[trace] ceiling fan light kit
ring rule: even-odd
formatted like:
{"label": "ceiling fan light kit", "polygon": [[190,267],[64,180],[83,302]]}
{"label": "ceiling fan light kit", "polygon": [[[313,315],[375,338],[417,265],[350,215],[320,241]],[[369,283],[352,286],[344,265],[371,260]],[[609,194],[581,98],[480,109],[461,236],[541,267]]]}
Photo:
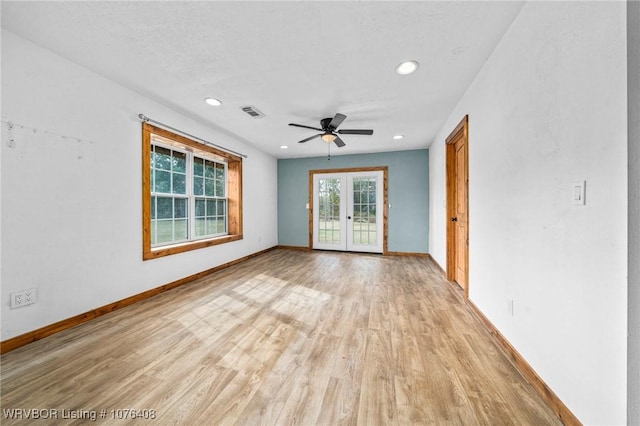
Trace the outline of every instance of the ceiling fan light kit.
{"label": "ceiling fan light kit", "polygon": [[326,133],[321,136],[321,137],[323,140],[329,143],[332,142],[334,142],[336,138],[336,135],[330,133]]}

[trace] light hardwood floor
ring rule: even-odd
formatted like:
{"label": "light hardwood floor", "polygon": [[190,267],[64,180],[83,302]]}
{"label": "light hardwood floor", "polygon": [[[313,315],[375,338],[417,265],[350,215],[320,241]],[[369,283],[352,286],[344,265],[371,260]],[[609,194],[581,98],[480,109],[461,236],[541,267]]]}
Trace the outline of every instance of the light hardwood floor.
{"label": "light hardwood floor", "polygon": [[[2,355],[1,409],[55,409],[59,419],[40,420],[34,424],[151,424],[332,425],[336,424],[389,425],[431,424],[436,425],[552,425],[561,423],[493,343],[486,332],[428,258],[275,250],[168,292]],[[112,409],[155,410],[155,419],[117,420]],[[79,410],[97,410],[98,421],[61,419]],[[27,421],[10,421],[3,410],[2,424],[31,424]],[[99,417],[104,408],[105,420]]]}

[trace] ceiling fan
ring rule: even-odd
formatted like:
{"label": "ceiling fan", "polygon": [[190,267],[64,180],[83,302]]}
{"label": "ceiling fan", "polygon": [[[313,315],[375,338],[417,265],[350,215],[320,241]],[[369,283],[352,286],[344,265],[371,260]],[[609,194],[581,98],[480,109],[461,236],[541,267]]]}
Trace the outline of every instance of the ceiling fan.
{"label": "ceiling fan", "polygon": [[305,128],[323,132],[299,141],[298,143],[305,143],[320,136],[325,142],[334,142],[339,147],[345,146],[344,141],[337,135],[341,134],[364,135],[372,135],[374,130],[352,129],[343,129],[339,130],[337,129],[346,118],[345,114],[336,113],[334,117],[325,118],[320,121],[321,128],[314,127],[292,123],[289,123],[290,126]]}

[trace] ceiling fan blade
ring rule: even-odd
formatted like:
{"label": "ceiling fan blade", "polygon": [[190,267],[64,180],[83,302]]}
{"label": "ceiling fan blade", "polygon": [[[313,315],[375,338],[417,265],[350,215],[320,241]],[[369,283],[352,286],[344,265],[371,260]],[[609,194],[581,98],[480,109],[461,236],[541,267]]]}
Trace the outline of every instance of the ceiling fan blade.
{"label": "ceiling fan blade", "polygon": [[323,131],[323,129],[318,128],[309,126],[292,123],[289,123],[289,126],[293,126],[297,127],[310,129],[319,131]]}
{"label": "ceiling fan blade", "polygon": [[341,134],[362,135],[371,135],[373,134],[373,130],[355,129],[341,129],[343,130],[338,130],[337,133]]}
{"label": "ceiling fan blade", "polygon": [[311,140],[316,138],[322,136],[322,134],[317,134],[315,135],[310,137],[299,141],[298,143],[304,143]]}
{"label": "ceiling fan blade", "polygon": [[339,147],[344,147],[346,145],[342,139],[338,136],[336,134],[335,140],[334,138],[334,143]]}
{"label": "ceiling fan blade", "polygon": [[341,113],[336,113],[336,114],[329,124],[328,126],[329,128],[334,130],[346,119],[346,115],[340,114]]}

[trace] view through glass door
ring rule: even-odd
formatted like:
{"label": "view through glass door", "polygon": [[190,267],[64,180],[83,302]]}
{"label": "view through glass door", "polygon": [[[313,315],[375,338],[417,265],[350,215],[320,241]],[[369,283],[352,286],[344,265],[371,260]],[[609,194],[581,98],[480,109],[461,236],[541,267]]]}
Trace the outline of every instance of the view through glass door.
{"label": "view through glass door", "polygon": [[314,174],[313,215],[313,248],[317,249],[383,253],[383,171]]}

